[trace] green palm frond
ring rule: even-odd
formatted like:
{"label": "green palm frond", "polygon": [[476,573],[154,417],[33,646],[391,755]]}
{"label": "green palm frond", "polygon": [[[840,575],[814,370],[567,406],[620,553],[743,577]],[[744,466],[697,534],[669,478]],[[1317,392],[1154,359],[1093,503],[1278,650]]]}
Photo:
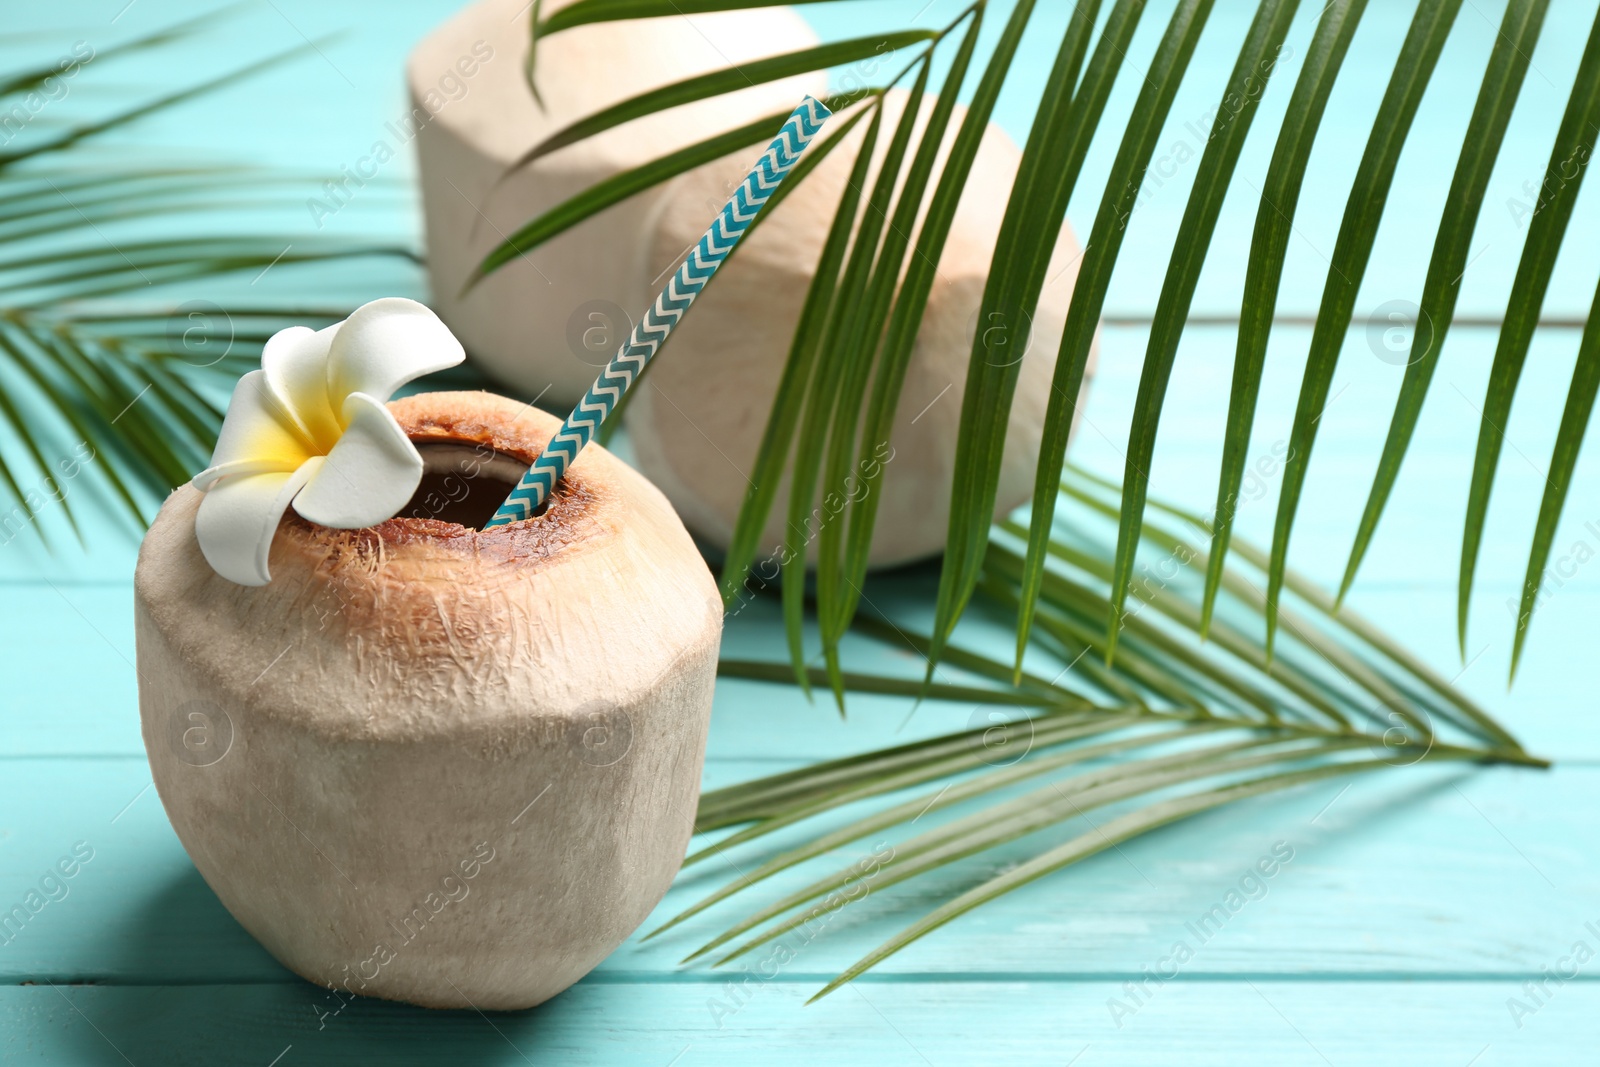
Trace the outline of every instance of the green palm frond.
{"label": "green palm frond", "polygon": [[[813,922],[864,892],[878,892],[1019,841],[1036,851],[1027,859],[940,904],[846,970],[817,995],[824,995],[945,923],[1014,889],[1154,829],[1228,804],[1322,780],[1430,761],[1490,761],[1543,766],[1481,709],[1366,623],[1289,571],[1283,587],[1297,604],[1280,603],[1278,646],[1270,664],[1265,640],[1250,636],[1270,608],[1271,554],[1235,541],[1235,566],[1212,569],[1201,545],[1213,531],[1198,518],[1156,503],[1140,539],[1162,562],[1129,587],[1132,603],[1121,605],[1121,655],[1102,667],[1117,560],[1118,489],[1081,471],[1069,469],[1057,505],[1063,519],[1048,542],[1029,653],[1049,677],[1028,675],[1012,687],[1012,664],[952,642],[943,668],[998,681],[1000,686],[818,671],[846,690],[969,703],[996,718],[976,728],[769,777],[704,794],[696,830],[711,837],[685,864],[725,856],[740,875],[671,918],[649,936],[661,935],[801,864],[841,852],[864,839],[899,838],[874,848],[870,863],[850,862],[730,924],[692,951],[685,962],[716,953],[718,966]],[[1025,525],[1006,523],[993,534],[974,589],[984,610],[1017,611],[1027,581]],[[902,621],[860,617],[856,633],[927,655],[935,640]],[[782,683],[789,673],[783,664],[724,661],[723,676]],[[1220,574],[1210,642],[1200,640],[1206,573]],[[772,849],[767,837],[799,826],[801,841]]]}
{"label": "green palm frond", "polygon": [[[991,5],[976,0],[911,58],[912,95],[893,135],[882,127],[882,87],[867,93],[849,122],[869,121],[804,304],[720,578],[725,598],[742,598],[782,473],[792,469],[781,593],[791,663],[723,661],[724,677],[829,686],[842,707],[845,691],[964,702],[1000,717],[976,728],[743,783],[703,796],[690,866],[723,856],[740,872],[652,932],[679,936],[807,863],[841,865],[712,928],[686,958],[724,964],[813,925],[858,895],[917,880],[920,903],[941,870],[1002,849],[1023,861],[940,901],[819,991],[822,997],[928,933],[1007,892],[1162,826],[1236,802],[1332,778],[1436,760],[1542,765],[1486,712],[1372,626],[1287,567],[1287,548],[1315,430],[1403,144],[1459,8],[1459,0],[1420,0],[1349,196],[1311,343],[1274,541],[1265,552],[1231,535],[1295,208],[1328,102],[1366,2],[1335,0],[1320,10],[1262,188],[1249,261],[1214,523],[1146,498],[1164,396],[1194,293],[1263,90],[1299,6],[1294,0],[1260,0],[1226,84],[1161,287],[1135,408],[1122,486],[1063,465],[1065,449],[1092,341],[1140,186],[1212,3],[1175,0],[1153,60],[1135,73],[1140,91],[1104,185],[1071,302],[1046,417],[1030,519],[991,524],[1018,365],[998,351],[1007,331],[978,330],[968,367],[953,479],[955,497],[930,630],[858,611],[877,506],[876,485],[850,499],[848,520],[819,530],[815,594],[808,597],[803,539],[814,500],[886,443],[907,357],[971,156],[1036,7],[1027,0],[1012,5],[990,56],[978,61],[974,44]],[[1078,0],[1067,23],[1024,150],[991,263],[979,321],[1004,325],[1031,321],[1068,203],[1146,7],[1144,0]],[[1545,11],[1541,0],[1515,0],[1506,13],[1450,193],[1425,294],[1438,333],[1419,337],[1344,585],[1348,588],[1402,460],[1451,314],[1474,220]],[[1518,648],[1600,377],[1600,329],[1586,330],[1535,540]],[[682,5],[648,0],[581,0],[534,27],[534,40],[591,21],[665,15]],[[842,647],[848,633],[911,651],[927,661],[925,678],[848,671]],[[1016,628],[1011,657],[962,641],[957,626],[972,604]],[[578,123],[575,129],[648,114],[718,77],[709,74]],[[929,168],[968,76],[977,80],[944,168]],[[1557,153],[1566,159],[1587,97],[1577,90]],[[813,610],[824,654],[816,667],[801,637]],[[543,217],[575,224],[593,204],[576,199]],[[1548,258],[1558,246],[1565,215],[1542,223]],[[892,140],[870,188],[868,164],[881,136]],[[943,83],[933,84],[931,56],[948,51]],[[932,113],[919,141],[906,140],[919,111]],[[657,161],[612,182],[648,179]],[[887,837],[865,861],[851,851]],[[759,6],[714,1],[705,10]],[[572,142],[564,132],[536,152]]]}
{"label": "green palm frond", "polygon": [[[7,539],[23,528],[41,529],[32,519],[46,506],[57,506],[81,540],[78,499],[62,486],[87,468],[105,485],[117,509],[140,530],[162,498],[208,462],[232,381],[257,361],[266,338],[287,324],[343,318],[345,309],[292,306],[268,298],[203,301],[180,299],[200,285],[360,257],[412,254],[388,243],[328,239],[311,234],[217,230],[222,211],[266,212],[300,205],[312,175],[213,165],[150,165],[96,149],[97,138],[286,61],[307,49],[295,49],[240,67],[230,73],[108,112],[78,102],[78,94],[53,102],[49,117],[7,129],[8,142],[0,152],[0,507]],[[119,56],[189,41],[228,8],[101,51],[71,76],[91,79]],[[0,113],[6,113],[62,69],[55,63],[0,74]]]}
{"label": "green palm frond", "polygon": [[[1363,513],[1340,588],[1340,598],[1348,592],[1392,488],[1419,414],[1454,312],[1460,280],[1466,268],[1476,220],[1547,10],[1547,0],[1510,0],[1469,123],[1445,205],[1445,209],[1425,280],[1415,336],[1376,478]],[[1519,625],[1518,649],[1525,623]]]}
{"label": "green palm frond", "polygon": [[[1573,208],[1600,131],[1600,14],[1597,10],[1595,25],[1589,37],[1546,169],[1537,211],[1531,220],[1491,370],[1482,415],[1463,538],[1458,596],[1458,629],[1461,648],[1465,649],[1468,606],[1491,490],[1513,398]],[[1546,493],[1535,543],[1552,537],[1563,497],[1553,484]],[[1555,449],[1558,462],[1566,451],[1574,458],[1585,426],[1567,424]],[[1518,650],[1533,608],[1533,598],[1525,595],[1518,623]],[[1580,397],[1592,347],[1588,359],[1580,359],[1571,391],[1574,401]],[[1587,404],[1569,402],[1568,415],[1582,413],[1587,422]],[[1537,546],[1529,566],[1539,563]]]}
{"label": "green palm frond", "polygon": [[[904,28],[879,37],[880,45],[911,51],[909,66],[883,85],[861,90],[852,119],[872,116],[863,156],[876,144],[883,91],[914,73],[909,111],[932,114],[917,140],[890,155],[873,190],[848,186],[811,286],[731,544],[723,593],[735,597],[756,555],[756,537],[775,505],[775,475],[793,468],[787,527],[803,530],[815,497],[886,444],[910,349],[974,148],[1025,34],[1038,32],[1035,0],[974,0],[940,31]],[[965,506],[951,511],[931,645],[936,663],[985,573],[992,513],[1018,366],[993,351],[1031,320],[1066,210],[1111,90],[1132,77],[1139,94],[1103,185],[1056,362],[1018,591],[1018,664],[1041,608],[1055,492],[1092,338],[1151,156],[1213,1],[1174,0],[1152,60],[1134,71],[1123,61],[1147,8],[1146,0],[1075,0],[1036,110],[993,254],[980,315],[1001,328],[977,331],[968,367],[952,483]],[[1199,609],[1204,632],[1220,588],[1290,233],[1325,109],[1367,5],[1365,0],[1332,0],[1320,9],[1283,117],[1274,131],[1253,122],[1277,51],[1300,7],[1296,0],[1259,0],[1227,80],[1162,284],[1130,433],[1104,652],[1114,655],[1147,505],[1145,497],[1167,381],[1224,198],[1243,179],[1234,169],[1247,132],[1274,138],[1248,261],[1216,502],[1213,565]],[[1269,653],[1277,636],[1290,541],[1320,418],[1397,165],[1460,8],[1459,0],[1419,0],[1390,72],[1343,215],[1311,338],[1267,568],[1264,626]],[[1476,217],[1544,20],[1548,0],[1508,0],[1449,188],[1423,290],[1424,312],[1341,586],[1340,599],[1353,581],[1388,501],[1447,335]],[[1600,122],[1600,26],[1598,21],[1577,71],[1503,321],[1468,491],[1459,588],[1462,633],[1504,425]],[[481,274],[642,188],[772,134],[783,118],[721,133],[612,178],[535,218],[481,264]],[[878,499],[869,491],[848,504],[848,519],[818,531],[816,600],[826,677],[840,691],[839,643],[856,615]],[[1534,537],[1515,650],[1520,653],[1537,595],[1537,583],[1591,411],[1593,345],[1586,345],[1573,380]],[[550,15],[534,7],[529,75],[536,92],[540,40],[582,24],[771,6],[763,0],[579,0]],[[529,153],[544,156],[604,129],[747,84],[732,67],[671,84],[580,120]],[[822,68],[867,46],[860,38],[773,57],[756,71],[763,79]],[[800,630],[803,567],[792,564],[783,576],[795,677],[811,682]],[[972,96],[948,159],[928,169],[958,93]],[[997,41],[985,57],[974,48],[981,27],[1003,18]]]}

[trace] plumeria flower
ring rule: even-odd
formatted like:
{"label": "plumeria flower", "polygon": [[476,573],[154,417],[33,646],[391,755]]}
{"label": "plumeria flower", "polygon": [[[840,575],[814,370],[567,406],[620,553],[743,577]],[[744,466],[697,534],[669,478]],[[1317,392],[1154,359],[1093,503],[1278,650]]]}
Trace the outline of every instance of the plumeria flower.
{"label": "plumeria flower", "polygon": [[364,304],[344,321],[317,331],[294,326],[274,334],[264,346],[261,369],[244,374],[233,392],[210,466],[191,483],[204,494],[196,519],[196,535],[203,555],[220,576],[245,586],[269,582],[268,555],[276,529],[290,503],[303,518],[326,527],[349,529],[370,526],[393,517],[407,504],[422,478],[423,460],[385,404],[396,389],[419,376],[461,363],[463,347],[432,311],[411,299],[387,298]]}

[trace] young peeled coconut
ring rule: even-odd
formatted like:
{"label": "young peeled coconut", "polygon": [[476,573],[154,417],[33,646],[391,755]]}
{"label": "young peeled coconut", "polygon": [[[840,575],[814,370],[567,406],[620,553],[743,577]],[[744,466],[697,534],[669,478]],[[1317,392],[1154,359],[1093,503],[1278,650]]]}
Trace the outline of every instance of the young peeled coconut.
{"label": "young peeled coconut", "polygon": [[[438,1008],[518,1009],[542,1002],[577,981],[628,936],[661,898],[683,859],[695,812],[723,616],[712,577],[665,498],[640,476],[598,446],[582,453],[540,517],[482,532],[478,529],[555,431],[559,420],[523,404],[482,393],[426,393],[386,406],[422,459],[412,498],[398,516],[364,529],[329,529],[289,512],[262,532],[260,563],[215,541],[248,525],[196,518],[232,478],[249,478],[270,459],[235,461],[204,495],[189,484],[171,494],[141,546],[136,576],[136,632],[143,734],[160,799],[194,864],[233,915],[287,967],[319,985]],[[213,570],[213,559],[239,578],[267,584],[238,585]]]}
{"label": "young peeled coconut", "polygon": [[[481,0],[458,13],[417,45],[406,66],[414,115],[420,116],[416,140],[426,225],[427,256],[434,306],[485,370],[530,396],[547,389],[542,402],[556,406],[577,402],[626,337],[632,321],[656,294],[650,281],[679,255],[682,246],[652,258],[651,223],[665,193],[660,186],[640,192],[501,268],[464,296],[461,288],[484,257],[528,221],[606,179],[725,130],[792,109],[808,93],[823,95],[827,76],[817,72],[757,85],[641,118],[561,149],[506,177],[508,169],[545,138],[615,103],[686,78],[813,45],[818,40],[805,22],[787,6],[606,22],[561,31],[539,41],[535,66],[542,104],[534,100],[525,72],[530,46],[528,0]],[[701,232],[728,194],[722,189],[709,212],[697,204]],[[544,17],[570,5],[571,0],[544,0]]]}
{"label": "young peeled coconut", "polygon": [[[639,466],[666,494],[689,527],[714,547],[726,548],[740,509],[806,293],[865,128],[865,121],[742,243],[636,390],[625,415]],[[990,327],[978,321],[988,269],[1021,153],[1005,133],[991,124],[985,132],[948,239],[910,360],[884,464],[870,564],[893,565],[937,554],[943,547],[951,504],[951,485],[963,392],[975,333]],[[1046,403],[1081,252],[1069,227],[1062,227],[1030,330],[1010,332],[1005,351],[1022,362],[1005,441],[996,512],[1000,516],[1031,498]],[[704,228],[705,205],[748,160],[736,155],[675,182],[657,217],[653,238],[655,259],[675,255]],[[778,555],[787,527],[787,475],[760,542],[764,553]],[[880,161],[906,103],[907,93],[889,93],[876,155]],[[817,501],[852,496],[862,473],[854,470],[849,486],[820,485]],[[957,106],[941,149],[947,153],[966,112]],[[932,102],[920,108],[917,139]]]}

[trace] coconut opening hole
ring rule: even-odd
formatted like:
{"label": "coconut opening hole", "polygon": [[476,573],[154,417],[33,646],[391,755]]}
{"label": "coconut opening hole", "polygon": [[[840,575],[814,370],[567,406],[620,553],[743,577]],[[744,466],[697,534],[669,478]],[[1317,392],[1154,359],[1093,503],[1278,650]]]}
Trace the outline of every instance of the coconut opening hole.
{"label": "coconut opening hole", "polygon": [[[423,475],[416,491],[400,513],[401,517],[431,519],[481,530],[516,486],[528,467],[521,459],[472,442],[415,441],[424,464]],[[548,509],[550,501],[546,500],[533,516],[542,516]]]}

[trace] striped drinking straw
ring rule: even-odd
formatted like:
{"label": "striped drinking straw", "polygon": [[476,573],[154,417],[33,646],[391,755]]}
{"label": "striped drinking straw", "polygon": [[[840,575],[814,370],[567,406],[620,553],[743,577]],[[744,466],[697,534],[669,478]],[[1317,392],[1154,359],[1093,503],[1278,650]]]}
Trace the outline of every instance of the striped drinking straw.
{"label": "striped drinking straw", "polygon": [[682,318],[721,263],[727,257],[832,112],[821,102],[808,96],[783,125],[779,133],[623,345],[484,529],[528,518],[537,512],[575,459]]}

